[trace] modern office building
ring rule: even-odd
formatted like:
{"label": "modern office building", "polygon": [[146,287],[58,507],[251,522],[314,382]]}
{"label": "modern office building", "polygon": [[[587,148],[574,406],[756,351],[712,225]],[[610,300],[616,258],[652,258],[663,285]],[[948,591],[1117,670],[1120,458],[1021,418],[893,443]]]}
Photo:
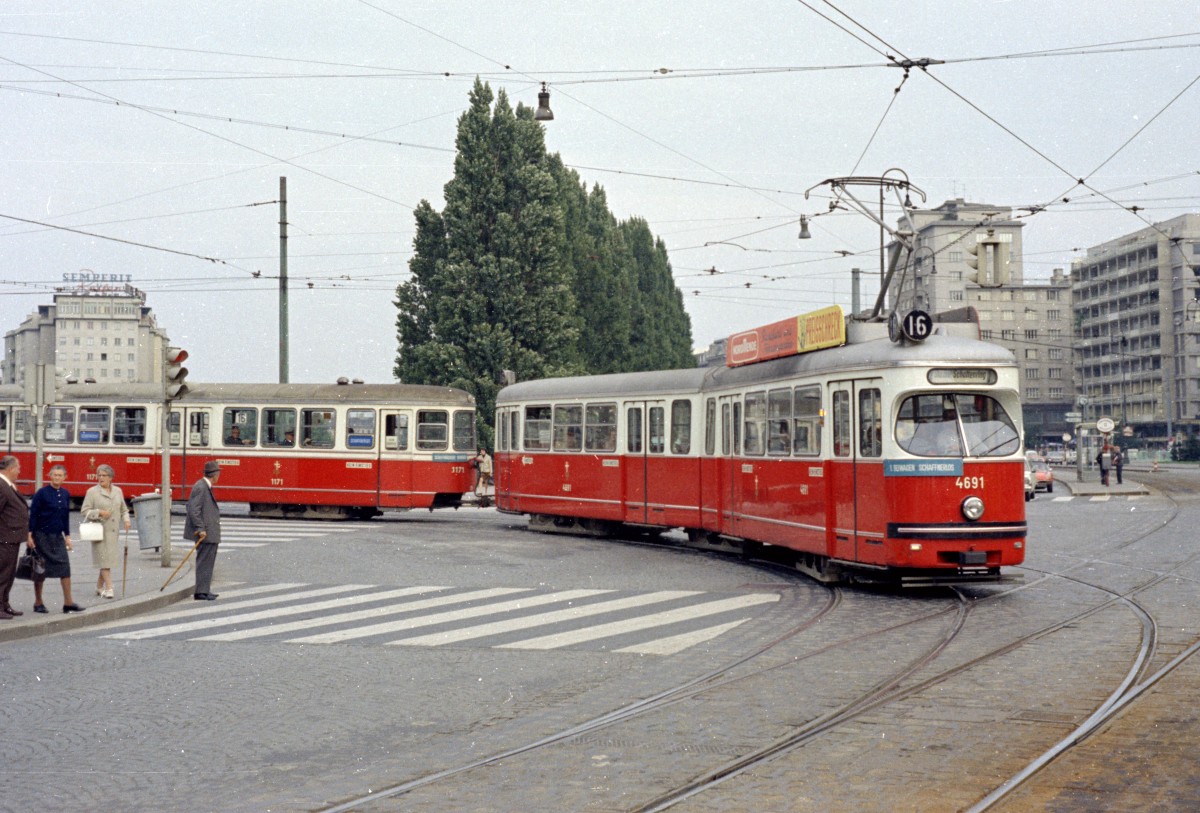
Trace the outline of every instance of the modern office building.
{"label": "modern office building", "polygon": [[[39,306],[19,327],[6,333],[3,378],[4,383],[23,383],[25,372],[38,363],[52,363],[82,382],[90,380],[102,383],[152,383],[160,380],[163,350],[167,343],[167,336],[157,325],[144,293],[127,283],[107,281],[82,281],[55,294],[53,304]],[[98,276],[89,271],[64,276],[90,280]]]}
{"label": "modern office building", "polygon": [[1074,320],[1077,334],[1077,367],[1087,417],[1110,416],[1137,445],[1159,446],[1178,435],[1182,428],[1194,433],[1200,425],[1200,303],[1197,299],[1200,264],[1200,214],[1186,214],[1089,248],[1084,257],[1074,262],[1071,272]]}

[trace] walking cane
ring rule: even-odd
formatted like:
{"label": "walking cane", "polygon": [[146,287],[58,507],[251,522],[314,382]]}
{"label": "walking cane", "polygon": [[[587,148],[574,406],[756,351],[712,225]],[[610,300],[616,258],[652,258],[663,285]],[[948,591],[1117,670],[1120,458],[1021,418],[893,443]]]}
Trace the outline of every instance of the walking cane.
{"label": "walking cane", "polygon": [[179,564],[168,579],[160,589],[160,592],[164,590],[167,585],[174,579],[176,575],[190,557],[197,549],[199,545],[203,542],[203,537],[197,540],[196,544],[192,548]]}
{"label": "walking cane", "polygon": [[122,576],[122,599],[125,599],[126,589],[127,562],[128,560],[128,528],[126,528],[124,534],[124,550]]}

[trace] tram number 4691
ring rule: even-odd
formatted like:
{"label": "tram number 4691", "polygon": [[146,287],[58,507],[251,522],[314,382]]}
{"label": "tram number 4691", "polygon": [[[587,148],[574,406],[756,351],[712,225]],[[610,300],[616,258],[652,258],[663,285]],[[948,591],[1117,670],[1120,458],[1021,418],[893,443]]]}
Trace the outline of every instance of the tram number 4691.
{"label": "tram number 4691", "polygon": [[965,476],[956,478],[955,484],[959,489],[968,490],[980,489],[984,488],[984,477],[980,476],[974,476],[968,477]]}

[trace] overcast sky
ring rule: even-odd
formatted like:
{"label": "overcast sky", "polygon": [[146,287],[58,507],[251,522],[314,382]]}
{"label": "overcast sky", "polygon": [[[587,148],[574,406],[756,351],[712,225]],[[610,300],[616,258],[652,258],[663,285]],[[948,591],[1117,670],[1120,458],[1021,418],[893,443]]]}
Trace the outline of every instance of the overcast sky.
{"label": "overcast sky", "polygon": [[[733,332],[833,303],[849,305],[851,267],[878,270],[878,227],[860,215],[838,212],[812,220],[813,240],[797,241],[798,217],[826,212],[828,197],[803,192],[830,177],[903,170],[934,206],[954,197],[1016,208],[1058,203],[1024,221],[1026,279],[1046,279],[1086,247],[1200,207],[1200,25],[1193,2],[1065,1],[821,2],[817,0],[534,2],[356,0],[81,2],[74,0],[6,0],[0,6],[0,283],[0,328],[11,331],[71,273],[131,274],[173,342],[189,349],[192,381],[275,381],[278,375],[279,177],[288,177],[291,381],[331,381],[340,374],[390,382],[395,350],[393,291],[408,275],[415,205],[423,198],[441,209],[443,185],[451,178],[455,126],[476,74],[532,107],[541,81],[549,84],[555,120],[547,124],[547,145],[588,182],[603,185],[616,217],[640,216],[666,243],[699,348]],[[947,62],[905,74],[886,56]]]}

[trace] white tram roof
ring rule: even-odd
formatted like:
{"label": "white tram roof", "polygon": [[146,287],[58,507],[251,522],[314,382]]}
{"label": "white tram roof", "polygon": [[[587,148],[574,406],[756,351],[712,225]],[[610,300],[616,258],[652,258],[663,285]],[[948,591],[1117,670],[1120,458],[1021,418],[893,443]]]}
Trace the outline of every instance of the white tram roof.
{"label": "white tram roof", "polygon": [[[261,403],[361,404],[413,405],[472,408],[475,404],[473,396],[462,390],[448,387],[404,384],[386,384],[216,383],[188,382],[188,392],[174,403],[178,406],[205,403],[226,403],[236,405],[255,405]],[[60,400],[65,403],[80,401],[139,402],[155,402],[163,399],[162,386],[155,384],[77,384],[67,384]],[[21,402],[23,389],[17,385],[0,386],[0,400]]]}
{"label": "white tram roof", "polygon": [[637,395],[660,396],[733,388],[791,378],[872,371],[895,367],[953,365],[1011,367],[1016,364],[1014,355],[1005,348],[975,339],[958,337],[937,331],[921,344],[896,344],[887,339],[875,339],[738,367],[713,367],[544,379],[522,382],[504,388],[497,394],[497,405],[554,400]]}

